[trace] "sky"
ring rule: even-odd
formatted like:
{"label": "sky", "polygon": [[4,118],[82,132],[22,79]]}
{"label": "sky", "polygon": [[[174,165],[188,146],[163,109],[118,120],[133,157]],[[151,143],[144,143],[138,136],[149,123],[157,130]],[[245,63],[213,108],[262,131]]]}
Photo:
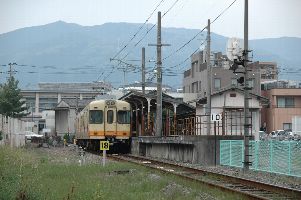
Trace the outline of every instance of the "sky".
{"label": "sky", "polygon": [[[156,23],[157,11],[161,11],[162,15],[176,2],[174,6],[162,19],[162,27],[175,27],[201,29],[205,26],[209,17],[212,21],[220,13],[231,4],[235,0],[0,0],[0,34],[22,28],[47,24],[60,20],[71,23],[74,23],[86,26],[100,25],[109,22],[117,22],[144,23],[158,4],[163,1],[149,21],[151,23]],[[301,4],[301,0],[249,0],[249,39],[272,38],[287,36],[294,37],[301,37],[301,28],[300,24],[301,14],[300,10]],[[243,18],[244,0],[236,0],[232,7],[219,18],[211,27],[211,31],[228,37],[243,37]]]}

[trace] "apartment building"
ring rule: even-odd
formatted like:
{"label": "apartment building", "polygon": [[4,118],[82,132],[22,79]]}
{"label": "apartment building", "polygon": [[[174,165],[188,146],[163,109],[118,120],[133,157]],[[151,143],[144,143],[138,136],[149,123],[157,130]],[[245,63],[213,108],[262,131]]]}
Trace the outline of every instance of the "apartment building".
{"label": "apartment building", "polygon": [[[266,127],[267,134],[268,133],[272,132],[270,131],[279,130],[294,129],[294,120],[301,117],[301,84],[297,82],[291,81],[276,81],[274,82],[268,82],[262,83],[262,95],[270,99],[270,106],[262,109],[262,113],[261,124]],[[301,130],[293,130],[293,132],[297,132]]]}
{"label": "apartment building", "polygon": [[[191,56],[191,67],[184,72],[183,87],[183,92],[187,94],[192,93],[197,94],[197,98],[201,98],[206,97],[207,91],[208,80],[207,71],[206,56],[206,52],[200,51]],[[220,91],[221,89],[233,87],[242,88],[242,86],[236,80],[244,75],[238,72],[234,74],[232,70],[229,70],[230,65],[225,55],[220,52],[217,53],[212,53],[211,60],[212,71],[211,72],[211,94]],[[251,69],[253,70],[249,74],[249,84],[253,89],[249,92],[259,95],[260,93],[260,71],[258,65],[257,67],[258,62],[250,65],[252,65]],[[243,69],[240,69],[236,71],[243,71]]]}

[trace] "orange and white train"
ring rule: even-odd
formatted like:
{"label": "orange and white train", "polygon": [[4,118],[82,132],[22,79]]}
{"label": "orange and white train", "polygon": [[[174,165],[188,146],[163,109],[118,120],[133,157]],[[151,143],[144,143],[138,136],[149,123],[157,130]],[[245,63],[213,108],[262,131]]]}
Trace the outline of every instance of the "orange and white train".
{"label": "orange and white train", "polygon": [[100,141],[109,141],[114,147],[118,146],[122,146],[122,148],[128,148],[130,144],[131,132],[131,107],[129,103],[124,101],[118,100],[95,100],[90,103],[77,115],[76,122],[76,132],[75,136],[77,144],[88,149],[98,150],[100,145]]}

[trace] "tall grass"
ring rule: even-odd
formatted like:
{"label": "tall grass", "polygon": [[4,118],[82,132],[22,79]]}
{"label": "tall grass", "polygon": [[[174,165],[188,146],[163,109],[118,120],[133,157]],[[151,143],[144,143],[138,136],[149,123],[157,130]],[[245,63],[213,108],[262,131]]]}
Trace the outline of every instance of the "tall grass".
{"label": "tall grass", "polygon": [[[109,162],[105,167],[95,164],[80,166],[76,164],[66,164],[50,162],[47,154],[39,153],[35,150],[25,149],[13,149],[6,147],[0,147],[0,199],[6,200],[13,199],[97,199],[102,199],[106,200],[115,199],[140,199],[182,199],[242,199],[238,196],[231,196],[220,193],[218,190],[211,190],[197,183],[191,183],[173,176],[162,174],[143,167],[127,163]],[[129,173],[119,174],[113,171],[129,170]]]}

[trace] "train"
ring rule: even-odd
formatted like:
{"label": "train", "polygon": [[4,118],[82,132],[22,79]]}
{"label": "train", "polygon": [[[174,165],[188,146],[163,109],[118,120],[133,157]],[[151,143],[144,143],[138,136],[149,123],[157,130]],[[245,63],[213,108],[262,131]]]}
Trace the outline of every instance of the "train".
{"label": "train", "polygon": [[110,150],[115,151],[119,151],[128,152],[130,148],[131,132],[131,106],[128,102],[119,100],[113,100],[109,99],[107,100],[96,100],[91,102],[77,115],[75,125],[76,126],[75,137],[77,145],[89,150],[93,150],[96,151],[100,149],[100,141],[110,141]]}

